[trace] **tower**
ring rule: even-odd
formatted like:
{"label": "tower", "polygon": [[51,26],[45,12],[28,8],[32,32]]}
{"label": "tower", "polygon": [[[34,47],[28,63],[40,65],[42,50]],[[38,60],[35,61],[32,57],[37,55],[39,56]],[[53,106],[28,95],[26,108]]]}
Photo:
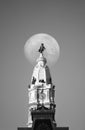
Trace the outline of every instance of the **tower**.
{"label": "tower", "polygon": [[54,117],[55,112],[55,108],[56,106],[54,100],[55,86],[53,85],[51,76],[49,68],[47,65],[47,61],[46,58],[45,58],[43,53],[45,48],[43,42],[38,50],[40,54],[38,60],[37,58],[37,63],[35,67],[34,68],[31,80],[31,85],[28,86],[28,92],[29,102],[29,106],[30,106],[28,110],[28,124],[27,122],[28,127],[32,127],[34,125],[35,121],[34,121],[35,119],[39,121],[41,118],[44,122],[45,119],[48,123],[50,121],[55,125],[56,125]]}
{"label": "tower", "polygon": [[[31,82],[29,86],[28,84],[28,96],[29,102],[28,100],[29,105],[28,112],[28,118],[27,127],[21,128],[23,127],[19,127],[18,130],[69,130],[69,128],[67,127],[57,127],[57,124],[55,120],[55,116],[56,106],[54,98],[55,96],[55,86],[52,81],[52,76],[51,78],[50,70],[47,63],[47,59],[45,58],[44,53],[45,49],[48,49],[44,46],[44,42],[41,42],[40,47],[38,49],[39,56],[36,61],[37,62],[33,70],[33,75],[32,73]],[[36,36],[35,35],[34,40],[36,40],[35,37],[40,38],[37,42],[44,41],[47,36],[49,40],[51,38],[50,42],[56,43],[54,42],[56,41],[48,35],[44,34],[40,34]],[[26,51],[28,54],[30,46],[29,48],[27,44],[26,49]],[[56,51],[59,51],[59,48],[57,47],[58,50]],[[41,39],[45,38],[44,39],[44,40]],[[32,41],[31,42],[33,45]]]}

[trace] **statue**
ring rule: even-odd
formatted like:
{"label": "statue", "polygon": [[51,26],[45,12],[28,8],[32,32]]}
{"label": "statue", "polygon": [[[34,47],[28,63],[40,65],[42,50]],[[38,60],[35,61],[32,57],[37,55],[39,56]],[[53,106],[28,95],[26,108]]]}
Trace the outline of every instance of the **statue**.
{"label": "statue", "polygon": [[41,53],[43,53],[43,51],[47,48],[45,48],[43,43],[41,43],[41,45],[38,51]]}

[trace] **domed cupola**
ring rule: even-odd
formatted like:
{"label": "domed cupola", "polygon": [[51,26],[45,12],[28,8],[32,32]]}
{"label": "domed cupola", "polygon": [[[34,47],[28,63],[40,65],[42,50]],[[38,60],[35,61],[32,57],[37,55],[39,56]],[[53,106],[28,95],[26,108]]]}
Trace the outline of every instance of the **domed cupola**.
{"label": "domed cupola", "polygon": [[38,85],[44,84],[47,85],[52,83],[51,78],[50,72],[49,68],[46,63],[47,63],[47,61],[45,57],[44,58],[43,53],[40,53],[40,55],[38,59],[37,60],[37,64],[34,68],[32,77],[31,81],[32,87]]}
{"label": "domed cupola", "polygon": [[[39,86],[43,84],[44,84],[44,86],[51,84],[52,84],[52,81],[49,68],[47,65],[47,61],[43,54],[43,53],[39,48],[40,55],[36,62],[37,62],[36,66],[34,68],[31,80],[31,88],[32,90],[35,86]],[[43,44],[42,45],[44,48]]]}

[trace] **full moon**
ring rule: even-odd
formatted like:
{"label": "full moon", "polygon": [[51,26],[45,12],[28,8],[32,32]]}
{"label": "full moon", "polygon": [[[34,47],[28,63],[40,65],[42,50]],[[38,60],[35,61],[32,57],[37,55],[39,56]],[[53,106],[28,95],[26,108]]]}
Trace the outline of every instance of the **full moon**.
{"label": "full moon", "polygon": [[38,34],[36,34],[29,38],[25,44],[24,47],[24,52],[27,59],[33,64],[35,64],[36,61],[39,56],[39,52],[38,51],[41,45],[41,43],[43,43],[46,49],[45,48],[43,55],[44,53],[44,56],[47,60],[47,64],[51,65],[50,66],[54,65],[57,61],[59,57],[60,52],[60,48],[58,42],[54,39],[56,38],[54,38],[50,35],[42,33]]}

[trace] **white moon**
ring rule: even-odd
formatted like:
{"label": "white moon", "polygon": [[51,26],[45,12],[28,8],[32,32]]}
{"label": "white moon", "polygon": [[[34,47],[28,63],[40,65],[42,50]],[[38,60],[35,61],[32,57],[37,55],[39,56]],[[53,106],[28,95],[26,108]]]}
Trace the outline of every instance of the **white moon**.
{"label": "white moon", "polygon": [[47,63],[50,65],[54,65],[58,59],[60,52],[60,48],[57,41],[51,36],[47,34],[41,33],[40,34],[36,34],[32,36],[32,37],[28,39],[24,46],[24,50],[26,58],[32,63],[32,64],[36,62],[37,58],[39,57],[39,53],[38,50],[40,47],[41,43],[44,43],[45,48],[46,48],[44,52],[44,55],[47,60]]}

